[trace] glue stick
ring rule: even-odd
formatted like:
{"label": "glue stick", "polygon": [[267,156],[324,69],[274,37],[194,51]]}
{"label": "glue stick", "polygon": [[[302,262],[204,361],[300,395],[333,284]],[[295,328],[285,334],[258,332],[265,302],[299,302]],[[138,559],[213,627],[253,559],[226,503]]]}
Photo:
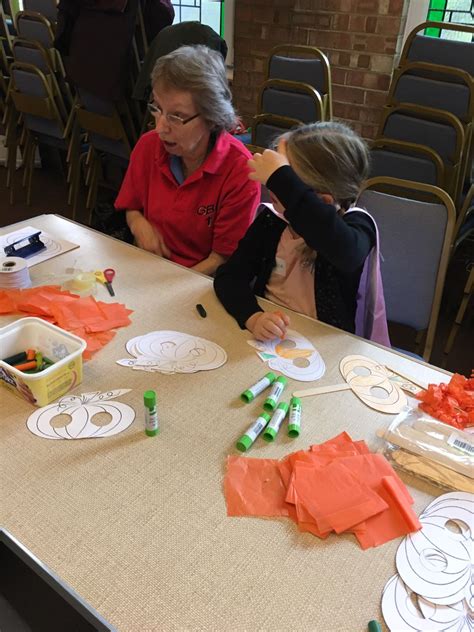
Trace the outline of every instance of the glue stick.
{"label": "glue stick", "polygon": [[270,415],[264,412],[261,413],[261,414],[255,421],[247,430],[243,436],[239,439],[236,445],[237,449],[243,452],[247,451],[255,441],[259,435],[265,427],[270,419]]}
{"label": "glue stick", "polygon": [[149,390],[144,392],[145,418],[145,431],[146,435],[150,436],[154,436],[158,434],[159,428],[158,415],[156,405],[156,394],[154,390]]}
{"label": "glue stick", "polygon": [[289,406],[287,402],[281,402],[277,407],[269,423],[266,428],[262,437],[265,441],[273,442],[280,428],[281,424],[286,416]]}
{"label": "glue stick", "polygon": [[295,438],[299,436],[301,427],[301,411],[302,413],[301,399],[296,397],[292,397],[290,404],[289,422],[288,429],[288,437]]}
{"label": "glue stick", "polygon": [[246,403],[250,403],[257,396],[262,392],[276,380],[276,375],[272,372],[268,372],[264,377],[244,391],[241,395],[241,399]]}
{"label": "glue stick", "polygon": [[273,412],[277,405],[283,391],[287,383],[287,378],[283,376],[279,376],[273,384],[271,391],[263,406],[266,411]]}

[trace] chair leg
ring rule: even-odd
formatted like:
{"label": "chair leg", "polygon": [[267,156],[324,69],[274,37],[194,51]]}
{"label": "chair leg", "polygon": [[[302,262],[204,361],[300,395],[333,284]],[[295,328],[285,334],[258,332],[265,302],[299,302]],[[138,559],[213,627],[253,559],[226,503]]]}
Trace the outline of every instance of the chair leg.
{"label": "chair leg", "polygon": [[470,300],[474,293],[474,268],[472,266],[465,286],[462,300],[449,334],[443,352],[446,360],[453,347],[456,336],[464,318]]}
{"label": "chair leg", "polygon": [[30,206],[31,202],[31,197],[32,179],[34,168],[35,156],[37,145],[36,143],[32,138],[28,170],[27,191],[27,206]]}

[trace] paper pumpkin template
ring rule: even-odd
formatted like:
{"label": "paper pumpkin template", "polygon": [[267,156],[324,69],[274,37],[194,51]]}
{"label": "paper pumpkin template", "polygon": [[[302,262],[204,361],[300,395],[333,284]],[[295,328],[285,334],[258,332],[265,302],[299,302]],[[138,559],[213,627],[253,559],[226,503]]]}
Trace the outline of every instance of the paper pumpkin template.
{"label": "paper pumpkin template", "polygon": [[390,630],[461,632],[474,632],[474,495],[466,492],[452,492],[435,499],[420,515],[421,530],[406,537],[399,546],[396,557],[398,574],[391,578],[385,587],[382,598],[382,609],[385,620]]}
{"label": "paper pumpkin template", "polygon": [[[81,395],[69,395],[50,405],[38,409],[27,419],[27,427],[34,434],[45,439],[77,439],[106,437],[120,433],[131,425],[135,418],[135,410],[122,402],[110,401],[117,397],[130,391],[130,389],[119,389],[102,393],[101,392],[85,393]],[[100,413],[105,413],[109,416],[104,423],[96,417]]]}
{"label": "paper pumpkin template", "polygon": [[431,603],[410,590],[404,583],[399,576],[395,575],[388,582],[385,587],[382,598],[382,609],[385,621],[393,632],[409,631],[426,632],[472,632],[474,628],[474,621],[466,602],[462,601],[448,606],[438,605]]}
{"label": "paper pumpkin template", "polygon": [[127,342],[126,349],[134,357],[118,360],[117,363],[122,366],[127,366],[136,370],[155,371],[167,374],[180,373],[190,373],[202,370],[211,370],[221,366],[227,361],[227,355],[224,349],[215,343],[208,340],[177,331],[164,330],[152,332],[133,338]]}
{"label": "paper pumpkin template", "polygon": [[[394,374],[384,366],[364,356],[352,355],[343,358],[340,363],[340,370],[345,382],[339,384],[319,387],[297,391],[292,394],[296,397],[303,397],[329,393],[350,389],[366,405],[382,413],[393,414],[399,413],[407,404],[407,398],[398,381],[392,381],[389,376]],[[411,392],[413,384],[407,382],[407,387]]]}
{"label": "paper pumpkin template", "polygon": [[269,367],[284,374],[289,377],[301,381],[312,381],[321,378],[325,372],[325,365],[323,360],[319,353],[311,342],[299,333],[293,330],[289,329],[286,336],[283,340],[279,339],[275,339],[270,341],[263,341],[249,340],[248,343],[257,350],[258,355],[263,361],[267,362]]}

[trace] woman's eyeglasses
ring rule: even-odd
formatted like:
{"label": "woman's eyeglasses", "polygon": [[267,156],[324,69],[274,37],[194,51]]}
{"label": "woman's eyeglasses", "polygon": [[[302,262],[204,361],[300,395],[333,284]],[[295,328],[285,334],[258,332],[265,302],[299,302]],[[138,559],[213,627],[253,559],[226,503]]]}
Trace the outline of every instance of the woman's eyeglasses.
{"label": "woman's eyeglasses", "polygon": [[[169,125],[174,126],[182,126],[187,124],[196,118],[201,115],[198,113],[185,119],[177,115],[167,113],[165,116],[165,119]],[[154,103],[150,101],[147,105],[149,112],[156,117],[162,117],[163,113],[162,109]]]}

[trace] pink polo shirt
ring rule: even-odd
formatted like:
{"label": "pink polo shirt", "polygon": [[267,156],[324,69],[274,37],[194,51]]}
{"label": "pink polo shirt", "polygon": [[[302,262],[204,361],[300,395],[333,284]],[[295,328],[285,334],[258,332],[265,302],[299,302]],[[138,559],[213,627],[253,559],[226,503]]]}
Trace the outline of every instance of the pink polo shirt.
{"label": "pink polo shirt", "polygon": [[170,170],[169,155],[155,131],[150,131],[140,138],[132,153],[129,166],[115,204],[116,209],[142,210],[145,217],[158,228],[171,252],[171,261],[190,267],[205,259],[213,251],[224,256],[231,256],[253,219],[260,197],[260,185],[248,179],[247,161],[251,156],[243,144],[225,131],[219,134],[214,146],[202,165],[180,185]]}

